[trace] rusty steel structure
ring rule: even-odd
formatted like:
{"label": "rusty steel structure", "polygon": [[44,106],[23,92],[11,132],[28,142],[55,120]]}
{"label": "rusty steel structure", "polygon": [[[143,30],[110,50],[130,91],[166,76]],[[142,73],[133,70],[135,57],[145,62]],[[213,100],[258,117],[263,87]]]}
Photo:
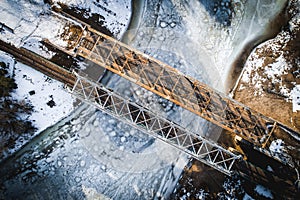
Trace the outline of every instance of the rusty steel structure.
{"label": "rusty steel structure", "polygon": [[[73,56],[80,56],[89,60],[97,64],[87,70],[83,70],[72,74],[63,75],[55,72],[55,77],[63,76],[67,79],[62,79],[70,89],[69,91],[79,99],[90,104],[148,134],[178,148],[186,153],[208,165],[228,175],[232,174],[236,161],[242,157],[235,154],[223,147],[219,144],[201,136],[201,133],[194,133],[171,121],[151,111],[142,105],[123,97],[112,90],[105,88],[100,82],[102,75],[102,69],[104,68],[188,110],[246,140],[252,144],[255,149],[270,157],[273,157],[278,160],[267,148],[272,138],[276,138],[282,131],[289,132],[288,128],[280,123],[257,112],[236,101],[200,82],[191,77],[185,75],[168,65],[156,59],[136,50],[131,47],[93,29],[87,24],[81,23],[77,24],[69,21],[66,25],[73,28],[67,28],[63,35],[68,43],[68,47],[60,47],[58,48]],[[291,163],[294,161],[288,161],[284,163]],[[73,30],[73,32],[68,32],[68,30]]]}
{"label": "rusty steel structure", "polygon": [[[280,126],[280,123],[257,112],[194,79],[183,74],[177,70],[169,66],[164,63],[132,48],[108,36],[94,30],[86,26],[84,33],[77,38],[76,47],[74,46],[75,56],[80,56],[92,61],[120,76],[190,111],[215,124],[237,135],[259,147],[264,147],[268,137],[272,134],[272,127]],[[96,83],[99,81],[99,77],[86,74]]]}
{"label": "rusty steel structure", "polygon": [[215,143],[202,137],[198,134],[187,130],[179,125],[165,118],[134,102],[130,98],[125,98],[118,94],[114,91],[106,88],[101,84],[90,80],[86,77],[74,72],[76,78],[76,82],[70,92],[79,99],[94,106],[104,112],[115,117],[124,122],[131,125],[139,130],[163,141],[181,150],[202,162],[228,175],[231,175],[234,164],[236,160],[241,159],[241,155],[237,155]]}
{"label": "rusty steel structure", "polygon": [[[85,23],[69,15],[64,17],[72,19],[67,21],[66,25],[69,32],[64,32],[62,39],[67,41],[68,45],[63,47],[57,47],[61,50],[75,57],[81,57],[95,63],[76,73],[76,82],[69,91],[83,101],[93,105],[107,113],[112,115],[123,121],[128,123],[141,130],[141,125],[132,120],[131,121],[123,115],[119,105],[113,105],[115,111],[106,110],[99,99],[99,95],[96,91],[100,91],[99,88],[105,88],[100,84],[103,69],[106,69],[122,77],[143,88],[152,92],[224,129],[233,136],[238,136],[250,143],[253,149],[284,164],[294,167],[294,159],[299,160],[297,149],[288,151],[294,155],[292,160],[288,157],[283,159],[282,155],[278,155],[270,151],[269,147],[273,141],[279,138],[284,138],[288,145],[298,141],[298,132],[289,128],[283,124],[274,120],[255,111],[189,76],[184,75],[179,71],[166,64],[115,39],[97,31]],[[231,169],[235,160],[241,156],[235,156],[221,146],[218,142],[213,142],[217,146],[207,148],[207,153],[217,147],[225,150],[225,157],[215,162],[214,161],[198,155],[197,151],[191,151],[190,145],[194,145],[193,143],[187,145],[180,140],[177,139],[182,137],[184,141],[192,135],[184,129],[170,137],[159,132],[151,132],[147,124],[153,122],[143,121],[143,131],[172,145],[191,155],[195,158],[219,170],[226,174],[232,173]],[[150,110],[145,107],[140,105],[134,108],[139,108],[139,116],[145,112]],[[230,151],[242,152],[233,148],[229,147]],[[200,141],[210,141],[201,137]],[[59,17],[63,13],[54,13]],[[88,91],[93,87],[94,92]],[[112,96],[112,90],[108,90]],[[110,100],[110,103],[114,104],[114,101]],[[173,143],[175,137],[177,142]],[[135,112],[129,115],[134,116]],[[187,141],[194,141],[192,138]],[[169,121],[164,118],[165,122]],[[199,133],[194,136],[199,136]]]}

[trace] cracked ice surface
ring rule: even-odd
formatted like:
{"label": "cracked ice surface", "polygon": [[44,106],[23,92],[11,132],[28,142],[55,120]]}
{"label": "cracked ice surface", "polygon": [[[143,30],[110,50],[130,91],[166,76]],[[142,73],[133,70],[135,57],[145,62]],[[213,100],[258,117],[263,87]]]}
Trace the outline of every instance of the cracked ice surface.
{"label": "cracked ice surface", "polygon": [[65,25],[65,22],[63,22],[59,19],[51,15],[50,15],[48,6],[47,6],[41,1],[33,1],[36,3],[31,3],[25,0],[17,1],[13,0],[9,1],[5,0],[0,2],[0,11],[4,17],[0,19],[0,21],[8,26],[12,29],[15,33],[5,32],[0,35],[0,39],[12,43],[17,46],[21,46],[29,39],[33,40],[40,41],[45,38],[49,39],[52,43],[59,45],[66,46],[66,43],[59,38],[60,32]]}
{"label": "cracked ice surface", "polygon": [[[150,137],[138,131],[134,130],[127,125],[119,122],[107,115],[100,112],[93,112],[94,109],[83,105],[79,110],[75,111],[70,118],[64,120],[59,123],[52,129],[41,134],[49,135],[45,137],[42,136],[32,141],[31,145],[28,145],[17,155],[15,160],[9,164],[0,172],[1,176],[0,181],[4,183],[5,193],[1,194],[12,198],[22,196],[23,199],[60,199],[73,198],[77,199],[101,197],[117,199],[122,199],[125,197],[129,199],[151,199],[162,196],[166,197],[176,183],[180,173],[187,161],[181,156],[181,152],[157,140],[153,141]],[[14,178],[3,178],[8,174],[14,174]]]}
{"label": "cracked ice surface", "polygon": [[[248,42],[263,34],[266,26],[273,17],[280,11],[284,4],[284,1],[251,1],[236,0],[230,2],[226,0],[218,1],[198,1],[194,0],[186,2],[175,0],[158,1],[154,0],[145,2],[144,6],[141,2],[139,12],[142,17],[130,26],[129,30],[125,33],[124,42],[166,63],[184,73],[221,91],[224,91],[224,86],[230,67],[240,52]],[[220,131],[202,119],[198,118],[192,113],[173,106],[173,113],[168,115],[168,117],[189,129],[213,140],[217,140],[219,135]],[[123,90],[124,81],[118,80],[119,91]],[[215,12],[215,18],[210,15]],[[209,132],[209,128],[214,130]],[[219,16],[219,22],[216,20]]]}
{"label": "cracked ice surface", "polygon": [[[263,35],[270,20],[283,8],[285,1],[274,0],[270,1],[252,1],[238,0],[230,1],[226,0],[218,1],[193,0],[186,2],[176,0],[154,1],[147,1],[144,6],[143,18],[136,23],[128,33],[128,37],[126,42],[135,47],[142,50],[146,48],[161,49],[176,53],[181,56],[184,60],[189,61],[189,68],[185,71],[190,71],[193,77],[202,76],[200,80],[215,88],[224,91],[223,85],[226,81],[227,75],[231,65],[245,45],[254,39]],[[217,22],[216,17],[222,22]],[[212,13],[216,16],[212,17]]]}

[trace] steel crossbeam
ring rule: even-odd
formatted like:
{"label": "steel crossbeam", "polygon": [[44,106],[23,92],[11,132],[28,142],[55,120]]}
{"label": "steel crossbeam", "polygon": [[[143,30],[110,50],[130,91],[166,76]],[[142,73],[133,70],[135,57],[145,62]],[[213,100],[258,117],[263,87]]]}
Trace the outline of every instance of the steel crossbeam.
{"label": "steel crossbeam", "polygon": [[219,145],[185,129],[179,125],[172,122],[152,112],[146,108],[125,98],[95,82],[74,72],[76,77],[76,81],[72,89],[70,92],[79,99],[95,106],[99,109],[115,117],[120,120],[125,122],[144,132],[169,144],[183,151],[206,164],[224,173],[230,175],[235,161],[241,157],[225,149]]}
{"label": "steel crossbeam", "polygon": [[[270,130],[268,125],[277,123],[275,121],[262,115],[256,111],[252,110],[202,83],[181,73],[177,70],[167,65],[116,40],[94,30],[88,29],[77,45],[76,54],[88,59],[113,72],[156,94],[165,98],[176,104],[229,131],[242,137],[259,147],[261,147]],[[98,81],[96,78],[94,81]]]}

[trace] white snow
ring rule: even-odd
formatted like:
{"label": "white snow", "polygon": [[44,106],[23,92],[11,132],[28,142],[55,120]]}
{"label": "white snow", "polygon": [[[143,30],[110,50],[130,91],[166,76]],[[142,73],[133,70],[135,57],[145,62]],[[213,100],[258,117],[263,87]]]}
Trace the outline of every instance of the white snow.
{"label": "white snow", "polygon": [[57,53],[55,53],[49,50],[37,40],[33,38],[32,39],[28,39],[23,45],[23,48],[25,48],[40,55],[45,58],[50,59]]}
{"label": "white snow", "polygon": [[15,63],[14,59],[8,54],[1,51],[0,52],[0,61],[5,63],[9,68],[11,75],[13,75],[13,67]]}
{"label": "white snow", "polygon": [[255,190],[257,193],[265,197],[272,199],[274,199],[274,198],[271,191],[263,186],[261,185],[256,185]]}
{"label": "white snow", "polygon": [[[278,36],[273,39],[269,40],[255,48],[247,60],[241,76],[240,83],[241,86],[237,90],[244,90],[244,83],[248,84],[256,89],[254,95],[258,96],[263,94],[264,87],[266,86],[266,82],[278,85],[279,93],[284,96],[285,96],[287,101],[291,101],[291,89],[287,88],[287,86],[282,83],[282,76],[288,73],[292,66],[285,58],[283,48],[287,40],[290,38],[286,36],[285,32],[281,32]],[[265,54],[265,51],[269,51],[275,53],[275,52],[279,55],[274,57],[261,56]],[[269,89],[274,89],[270,85]],[[295,82],[291,82],[291,84],[295,84]]]}
{"label": "white snow", "polygon": [[[286,149],[284,141],[281,139],[277,139],[273,141],[272,141],[269,147],[269,149],[272,155],[273,156],[282,161],[283,163],[288,164],[292,167],[296,166],[295,165],[291,156],[287,153],[287,149]],[[273,169],[272,168],[268,168],[269,171],[273,171]]]}
{"label": "white snow", "polygon": [[282,55],[277,58],[276,58],[275,62],[272,63],[267,66],[266,65],[265,71],[264,73],[266,74],[268,79],[272,79],[272,82],[279,82],[279,81],[276,77],[287,73],[287,70],[289,70],[291,66],[288,65],[286,60]]}
{"label": "white snow", "polygon": [[23,0],[19,1],[12,0],[10,1],[4,0],[0,2],[0,6],[1,16],[6,16],[0,18],[1,22],[7,25],[14,30],[14,34],[12,34],[8,32],[4,32],[4,34],[1,34],[1,39],[6,41],[11,42],[17,45],[21,43],[22,39],[32,34],[34,31],[39,21],[38,18],[39,14],[43,11],[43,9],[40,5],[32,6],[30,3]]}
{"label": "white snow", "polygon": [[86,196],[85,195],[86,200],[110,200],[110,198],[105,196],[105,195],[99,193],[93,188],[89,188],[84,185],[82,185],[82,188],[83,192]]}
{"label": "white snow", "polygon": [[201,199],[206,199],[206,197],[210,194],[203,189],[200,189],[196,195],[195,195],[197,199],[203,200]]}
{"label": "white snow", "polygon": [[272,143],[270,145],[269,150],[274,153],[279,153],[279,154],[284,152],[284,144],[283,140],[279,139],[272,141]]}
{"label": "white snow", "polygon": [[120,39],[123,34],[126,30],[131,16],[131,1],[129,0],[100,1],[92,0],[88,1],[84,0],[55,0],[52,2],[58,2],[63,3],[69,6],[78,8],[79,9],[84,9],[89,11],[86,16],[87,18],[92,16],[92,14],[98,14],[104,17],[104,19],[99,19],[99,22],[103,22],[103,25],[109,30],[119,39]]}
{"label": "white snow", "polygon": [[44,3],[33,4],[30,2],[23,0],[17,1],[13,0],[11,1],[5,0],[0,2],[0,8],[1,16],[6,16],[1,18],[0,17],[0,22],[8,25],[11,20],[15,20],[15,24],[8,26],[14,30],[14,33],[10,33],[9,31],[5,31],[0,34],[0,39],[7,42],[12,43],[16,46],[22,46],[29,47],[25,43],[29,42],[33,46],[39,46],[39,44],[34,44],[35,41],[37,43],[43,39],[47,39],[54,44],[60,46],[66,46],[67,44],[60,36],[67,22],[60,19],[55,16],[50,14],[49,9]]}
{"label": "white snow", "polygon": [[243,200],[254,200],[251,196],[246,193],[245,194],[243,198]]}
{"label": "white snow", "polygon": [[[55,80],[51,79],[39,72],[21,63],[14,61],[13,57],[5,53],[0,51],[0,61],[7,63],[9,65],[11,73],[15,75],[14,77],[18,87],[12,95],[13,98],[19,100],[25,100],[30,103],[34,106],[34,111],[31,116],[27,117],[32,122],[37,129],[36,134],[43,130],[59,121],[62,118],[68,115],[70,111],[74,110],[73,103],[76,100],[63,88],[63,84]],[[13,152],[19,147],[27,141],[22,137],[20,137],[15,148],[10,151]],[[52,98],[56,105],[51,108],[51,107],[47,104]],[[30,96],[29,92],[34,90],[35,94],[31,95]]]}
{"label": "white snow", "polygon": [[[74,98],[63,88],[64,86],[62,83],[52,79],[33,69],[25,65],[20,63],[16,63],[15,67],[16,79],[16,83],[18,84],[18,88],[13,96],[18,99],[27,99],[35,107],[35,111],[30,118],[38,129],[40,131],[46,128],[51,125],[55,124],[58,120],[65,116],[71,111],[73,110],[73,106]],[[55,106],[51,108],[47,104],[52,98],[55,103]],[[30,95],[29,92],[35,90],[35,95]]]}
{"label": "white snow", "polygon": [[293,89],[291,93],[292,95],[293,108],[293,112],[295,112],[300,111],[300,85],[296,85]]}

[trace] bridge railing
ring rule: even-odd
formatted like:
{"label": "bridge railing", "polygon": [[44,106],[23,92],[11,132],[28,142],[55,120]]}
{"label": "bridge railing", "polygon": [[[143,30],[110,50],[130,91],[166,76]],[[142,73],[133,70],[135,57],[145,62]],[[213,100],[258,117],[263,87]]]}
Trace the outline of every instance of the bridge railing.
{"label": "bridge railing", "polygon": [[[88,29],[79,41],[76,54],[90,60],[111,71],[160,96],[169,100],[174,103],[231,132],[239,135],[257,146],[261,147],[269,133],[268,124],[274,124],[275,121],[262,115],[231,99],[200,82],[179,72],[179,71],[163,63],[162,62],[132,48],[110,37],[96,31]],[[93,81],[98,81],[97,78]]]}
{"label": "bridge railing", "polygon": [[70,92],[79,99],[96,107],[102,111],[115,117],[120,120],[125,122],[142,131],[143,132],[161,140],[185,152],[193,157],[210,166],[226,174],[231,175],[235,161],[241,158],[241,156],[237,155],[215,143],[206,139],[195,133],[189,131],[177,124],[157,115],[146,108],[119,95],[113,91],[104,87],[99,83],[90,80],[86,77],[82,76],[75,72],[73,73],[76,77],[76,81]]}

